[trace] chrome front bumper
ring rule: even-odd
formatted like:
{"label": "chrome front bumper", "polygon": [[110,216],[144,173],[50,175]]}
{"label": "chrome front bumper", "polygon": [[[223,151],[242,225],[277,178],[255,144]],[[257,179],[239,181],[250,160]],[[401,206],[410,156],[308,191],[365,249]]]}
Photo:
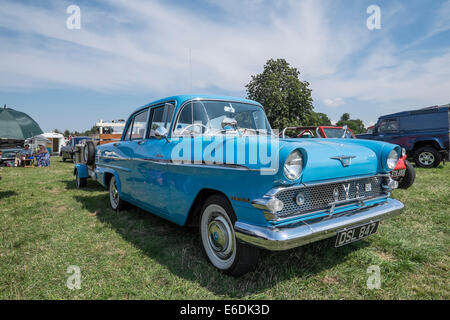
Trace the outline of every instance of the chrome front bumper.
{"label": "chrome front bumper", "polygon": [[311,221],[303,221],[280,227],[265,227],[257,226],[240,222],[235,222],[235,232],[238,240],[255,246],[270,250],[277,251],[285,250],[300,246],[334,236],[342,229],[349,228],[374,221],[382,220],[399,214],[404,207],[403,203],[394,199],[389,199],[385,202],[329,217],[322,218]]}

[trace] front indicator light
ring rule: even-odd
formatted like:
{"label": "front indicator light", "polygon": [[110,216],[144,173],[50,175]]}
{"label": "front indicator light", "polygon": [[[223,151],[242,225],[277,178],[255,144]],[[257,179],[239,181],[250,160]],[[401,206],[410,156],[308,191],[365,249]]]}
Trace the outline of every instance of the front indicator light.
{"label": "front indicator light", "polygon": [[383,185],[383,189],[385,189],[387,191],[391,191],[398,188],[399,182],[395,180],[390,177],[388,177],[385,181]]}
{"label": "front indicator light", "polygon": [[280,200],[276,198],[273,198],[269,200],[266,205],[267,209],[272,212],[277,212],[282,211],[284,207],[284,203]]}

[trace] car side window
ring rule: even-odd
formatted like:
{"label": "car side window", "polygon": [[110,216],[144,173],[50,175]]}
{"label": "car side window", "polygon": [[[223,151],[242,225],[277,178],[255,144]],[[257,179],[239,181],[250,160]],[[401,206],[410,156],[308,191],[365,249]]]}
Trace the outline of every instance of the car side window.
{"label": "car side window", "polygon": [[380,121],[378,131],[383,133],[388,132],[394,132],[398,131],[398,123],[397,119],[385,119]]}
{"label": "car side window", "polygon": [[[175,134],[179,134],[183,132],[183,134],[201,134],[205,130],[204,127],[208,124],[209,118],[204,106],[203,102],[193,102],[186,105],[180,113],[178,119],[174,132]],[[189,129],[185,130],[186,127],[189,127]]]}
{"label": "car side window", "polygon": [[183,130],[185,128],[193,123],[193,111],[192,104],[188,104],[190,105],[186,105],[180,113],[178,119],[175,130],[175,133],[181,133]]}
{"label": "car side window", "polygon": [[150,128],[149,137],[154,137],[155,135],[155,130],[159,127],[163,127],[165,126],[164,115],[164,108],[162,105],[161,107],[157,107],[152,110],[152,114],[150,124]]}
{"label": "car side window", "polygon": [[163,106],[159,106],[152,109],[150,123],[149,137],[155,137],[155,130],[160,127],[164,127],[168,130],[171,124],[173,114],[174,110],[174,106],[171,104],[167,104]]}
{"label": "car side window", "polygon": [[133,127],[134,117],[130,122],[129,127],[128,125],[127,131],[124,138],[124,141],[126,141],[130,140],[132,128]]}
{"label": "car side window", "polygon": [[144,139],[145,137],[146,128],[148,115],[148,109],[136,115],[133,121],[133,126],[131,132],[131,140],[137,140]]}

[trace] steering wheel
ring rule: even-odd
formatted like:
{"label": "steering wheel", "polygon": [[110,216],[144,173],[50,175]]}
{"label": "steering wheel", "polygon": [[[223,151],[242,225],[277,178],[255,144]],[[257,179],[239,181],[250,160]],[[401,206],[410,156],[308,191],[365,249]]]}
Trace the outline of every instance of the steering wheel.
{"label": "steering wheel", "polygon": [[244,134],[248,132],[248,131],[252,132],[256,134],[258,134],[258,130],[257,129],[247,128],[242,128],[241,130],[245,131],[243,132]]}
{"label": "steering wheel", "polygon": [[183,129],[181,130],[179,134],[181,135],[184,134],[184,133],[188,128],[196,126],[200,126],[204,128],[205,128],[205,134],[209,128],[207,126],[200,123],[193,123],[195,124],[191,124],[187,126]]}
{"label": "steering wheel", "polygon": [[310,131],[312,130],[306,129],[308,130],[304,130],[299,134],[296,136],[299,138],[303,137],[304,134],[309,133],[309,135],[313,137],[314,136],[312,132]]}

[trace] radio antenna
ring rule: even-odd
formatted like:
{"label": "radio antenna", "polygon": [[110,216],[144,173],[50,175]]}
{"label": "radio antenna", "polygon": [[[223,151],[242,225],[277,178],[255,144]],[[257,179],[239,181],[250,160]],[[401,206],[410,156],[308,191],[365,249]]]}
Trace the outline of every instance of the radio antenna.
{"label": "radio antenna", "polygon": [[191,48],[189,48],[189,64],[190,80],[190,93],[192,93],[192,61]]}

